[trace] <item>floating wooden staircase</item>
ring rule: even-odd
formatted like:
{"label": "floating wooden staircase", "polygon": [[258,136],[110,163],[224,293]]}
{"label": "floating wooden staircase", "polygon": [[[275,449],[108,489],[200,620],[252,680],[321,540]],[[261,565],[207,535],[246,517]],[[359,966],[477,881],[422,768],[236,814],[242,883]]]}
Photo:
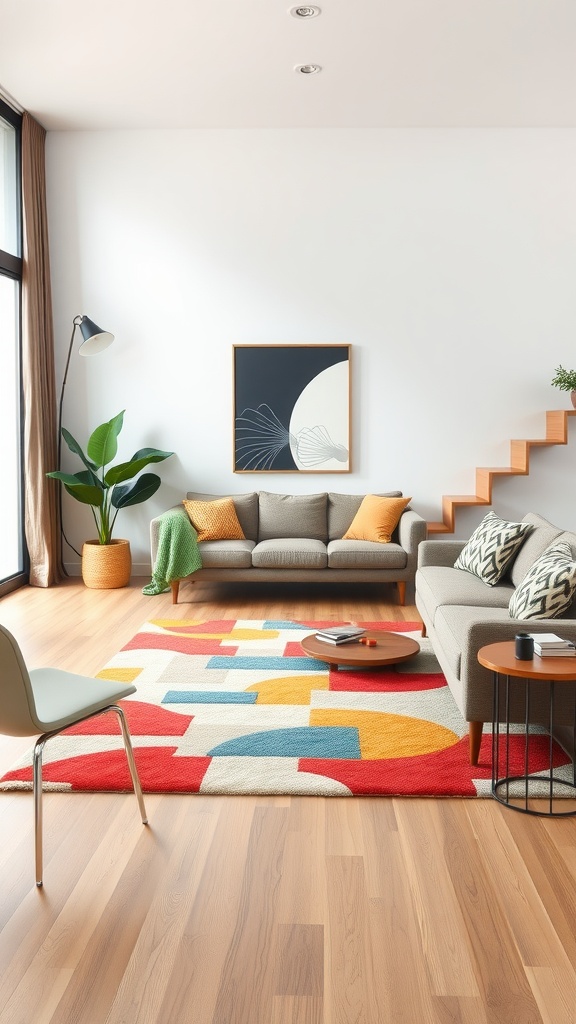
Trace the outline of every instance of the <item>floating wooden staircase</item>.
{"label": "floating wooden staircase", "polygon": [[454,532],[456,508],[462,507],[492,505],[492,491],[494,480],[499,477],[529,474],[530,448],[566,444],[568,439],[568,418],[576,415],[576,409],[556,410],[546,412],[546,437],[541,439],[510,440],[510,467],[485,467],[476,469],[476,493],[472,495],[444,495],[442,501],[442,512],[443,520],[439,522],[428,522],[428,535]]}

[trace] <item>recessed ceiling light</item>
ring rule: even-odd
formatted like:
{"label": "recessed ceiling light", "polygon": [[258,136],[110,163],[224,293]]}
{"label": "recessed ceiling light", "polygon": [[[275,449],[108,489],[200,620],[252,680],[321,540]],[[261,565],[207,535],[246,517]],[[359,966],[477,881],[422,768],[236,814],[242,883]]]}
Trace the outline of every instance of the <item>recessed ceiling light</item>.
{"label": "recessed ceiling light", "polygon": [[303,64],[295,66],[294,70],[298,73],[305,75],[311,75],[318,74],[322,69],[320,65],[316,64]]}
{"label": "recessed ceiling light", "polygon": [[294,18],[307,19],[315,17],[321,14],[321,9],[316,6],[295,6],[290,9],[290,13]]}

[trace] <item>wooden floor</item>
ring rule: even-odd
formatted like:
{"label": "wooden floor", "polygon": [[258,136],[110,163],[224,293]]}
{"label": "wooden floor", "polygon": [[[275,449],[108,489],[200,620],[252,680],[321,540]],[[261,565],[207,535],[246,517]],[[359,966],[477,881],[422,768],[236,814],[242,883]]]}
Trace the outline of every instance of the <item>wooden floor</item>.
{"label": "wooden floor", "polygon": [[[576,1020],[576,819],[553,820],[518,814],[489,800],[285,797],[147,796],[150,827],[141,826],[134,795],[47,794],[45,798],[45,889],[34,886],[31,793],[0,793],[0,1024],[440,1024],[573,1024]],[[183,586],[180,603],[173,609],[169,595],[144,598],[140,580],[120,591],[89,591],[77,580],[49,590],[26,588],[0,600],[0,621],[16,634],[30,667],[46,664],[94,674],[150,617],[267,617],[389,620],[418,618],[415,607],[398,608],[394,590],[355,588]],[[5,771],[30,741],[3,740],[0,746],[0,770]]]}

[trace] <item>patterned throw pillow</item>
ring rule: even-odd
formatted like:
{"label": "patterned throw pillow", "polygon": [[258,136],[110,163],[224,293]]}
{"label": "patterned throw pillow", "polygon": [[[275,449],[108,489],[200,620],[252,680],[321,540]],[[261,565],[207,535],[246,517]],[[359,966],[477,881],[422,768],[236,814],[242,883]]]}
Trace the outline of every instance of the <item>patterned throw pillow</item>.
{"label": "patterned throw pillow", "polygon": [[456,561],[454,567],[468,571],[480,578],[485,583],[493,587],[500,580],[522,544],[527,534],[533,528],[531,523],[520,523],[503,520],[493,512],[489,511],[472,535]]}
{"label": "patterned throw pillow", "polygon": [[509,603],[509,612],[511,617],[517,619],[541,619],[556,618],[569,608],[576,592],[576,564],[569,544],[564,541],[556,541],[536,560],[512,596]]}
{"label": "patterned throw pillow", "polygon": [[213,501],[204,501],[184,499],[183,504],[190,519],[198,535],[198,541],[237,539],[246,539],[238,520],[233,500],[231,496]]}

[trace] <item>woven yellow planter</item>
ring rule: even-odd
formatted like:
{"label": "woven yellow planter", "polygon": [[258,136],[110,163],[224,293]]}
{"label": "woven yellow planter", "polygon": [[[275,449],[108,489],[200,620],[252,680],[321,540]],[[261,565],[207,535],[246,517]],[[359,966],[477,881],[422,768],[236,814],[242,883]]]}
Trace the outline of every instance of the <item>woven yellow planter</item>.
{"label": "woven yellow planter", "polygon": [[129,583],[131,572],[131,553],[129,541],[124,539],[112,540],[108,545],[101,545],[96,539],[83,543],[81,568],[83,581],[88,588],[95,589],[112,589],[124,587]]}

